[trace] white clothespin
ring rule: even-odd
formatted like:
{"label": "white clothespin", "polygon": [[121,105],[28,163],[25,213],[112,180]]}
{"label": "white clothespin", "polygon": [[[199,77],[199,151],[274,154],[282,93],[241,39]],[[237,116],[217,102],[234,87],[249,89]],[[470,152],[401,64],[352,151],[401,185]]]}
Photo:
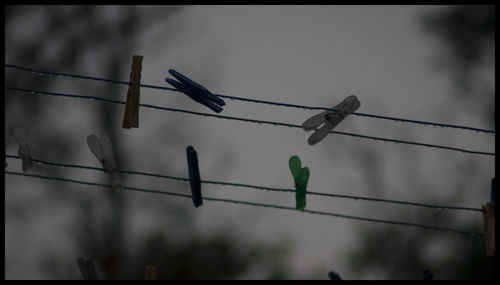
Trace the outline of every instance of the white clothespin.
{"label": "white clothespin", "polygon": [[81,273],[84,280],[100,280],[100,279],[97,272],[96,266],[92,257],[82,257],[77,259],[77,262],[79,266],[80,270]]}
{"label": "white clothespin", "polygon": [[7,139],[5,139],[5,169],[8,165],[6,161],[6,150],[9,143],[9,140]]}
{"label": "white clothespin", "polygon": [[33,170],[33,165],[34,167],[31,157],[31,152],[26,142],[26,135],[25,130],[21,127],[16,127],[14,131],[14,134],[19,146],[18,153],[18,154],[22,160],[22,166],[23,172],[27,172],[28,168]]}
{"label": "white clothespin", "polygon": [[360,103],[355,95],[351,95],[346,98],[340,103],[332,108],[336,110],[331,110],[325,111],[321,113],[310,118],[303,123],[303,128],[306,132],[314,129],[323,123],[325,124],[311,135],[308,140],[309,145],[313,145],[317,143],[323,139],[328,133],[331,130],[350,114],[352,113],[360,107]]}
{"label": "white clothespin", "polygon": [[121,190],[121,181],[114,158],[114,156],[110,141],[107,135],[102,135],[100,140],[94,135],[89,135],[87,138],[87,142],[90,149],[102,164],[105,172],[109,174],[109,178],[112,185],[112,188],[115,193],[119,193]]}

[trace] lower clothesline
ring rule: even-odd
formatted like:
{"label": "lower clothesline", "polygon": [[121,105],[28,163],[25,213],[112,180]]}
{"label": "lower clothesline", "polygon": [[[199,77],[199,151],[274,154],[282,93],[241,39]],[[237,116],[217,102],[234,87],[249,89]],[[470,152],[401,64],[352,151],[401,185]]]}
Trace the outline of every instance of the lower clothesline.
{"label": "lower clothesline", "polygon": [[[203,200],[240,204],[252,206],[262,207],[286,210],[312,214],[336,217],[361,221],[380,223],[401,226],[415,227],[424,229],[448,232],[449,233],[455,233],[465,235],[469,237],[481,237],[485,235],[483,233],[471,232],[447,228],[438,227],[419,224],[386,220],[377,219],[353,216],[328,212],[303,209],[304,210],[297,210],[296,208],[278,205],[260,203],[227,199],[203,196]],[[57,177],[44,176],[35,174],[30,174],[7,171],[5,171],[5,174],[31,177],[35,178],[51,180],[69,183],[81,184],[91,186],[106,188],[112,188],[112,185],[77,180]],[[188,198],[192,198],[192,195],[179,193],[156,190],[125,186],[121,186],[123,190],[144,192],[146,193],[157,194]]]}

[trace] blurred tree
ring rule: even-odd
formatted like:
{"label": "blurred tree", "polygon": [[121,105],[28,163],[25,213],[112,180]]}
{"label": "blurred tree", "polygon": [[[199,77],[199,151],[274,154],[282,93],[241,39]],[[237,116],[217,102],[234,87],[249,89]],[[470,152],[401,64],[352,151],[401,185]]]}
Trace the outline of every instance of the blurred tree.
{"label": "blurred tree", "polygon": [[[390,227],[375,226],[359,231],[360,239],[356,246],[347,252],[351,268],[358,273],[378,272],[389,279],[420,279],[424,268],[434,273],[434,279],[494,279],[494,259],[486,256],[484,237],[475,238],[458,236],[443,235],[443,233],[430,231],[416,233],[412,230],[403,230]],[[458,95],[454,99],[464,103],[467,108],[471,107],[467,102],[474,101],[475,105],[481,102],[482,111],[477,113],[487,122],[494,125],[494,104],[491,104],[494,93],[494,83],[491,79],[494,74],[494,32],[495,12],[493,6],[453,6],[442,11],[428,14],[423,20],[424,27],[438,37],[444,45],[441,63],[454,74]],[[415,211],[412,216],[407,209],[405,213],[398,212],[397,218],[423,224],[445,224],[455,216],[450,212],[446,217],[443,212],[425,211]],[[369,149],[356,149],[357,152],[369,153],[358,162],[366,172],[373,189],[384,189],[387,184],[382,175],[376,175],[377,179],[371,174],[372,168],[365,166],[383,162],[382,154]],[[464,197],[459,193],[466,193],[471,189],[466,189],[467,181],[475,173],[474,160],[463,158],[467,163],[466,175],[454,184],[455,197],[450,197],[449,203],[459,202]],[[418,161],[415,153],[407,150],[400,154],[400,175],[405,175],[406,181],[414,181],[412,177],[420,177],[418,169],[412,169],[408,162]],[[434,188],[426,179],[419,179],[417,184],[408,182],[404,190],[421,193],[423,199],[425,194],[424,190]],[[477,232],[482,232],[481,224],[478,220],[464,228]],[[442,162],[444,167],[454,167],[460,170],[458,165],[453,166],[451,162]],[[481,97],[488,97],[484,100],[477,100]],[[384,212],[383,208],[377,212]]]}
{"label": "blurred tree", "polygon": [[[127,239],[134,210],[124,195],[113,195],[111,191],[95,193],[91,196],[83,193],[77,197],[70,191],[61,191],[61,184],[46,182],[53,190],[51,198],[65,204],[74,205],[78,212],[67,236],[72,237],[79,256],[57,252],[52,248],[42,249],[41,266],[49,278],[80,279],[80,275],[75,275],[77,266],[76,259],[82,256],[92,256],[96,261],[102,274],[109,279],[143,279],[145,265],[157,265],[159,279],[224,279],[237,278],[258,263],[270,264],[264,270],[269,278],[283,278],[287,271],[282,264],[287,250],[279,246],[248,243],[236,239],[232,235],[224,233],[206,238],[198,238],[185,210],[164,198],[160,204],[156,198],[144,198],[149,211],[173,217],[160,228],[154,228],[149,231],[144,244],[130,247],[131,241]],[[132,6],[6,6],[5,14],[6,20],[6,63],[52,71],[85,74],[97,68],[102,76],[113,79],[122,77],[129,72],[131,53],[135,46],[139,29],[145,29],[154,23],[167,20],[169,16],[183,8],[175,6],[155,6],[148,9]],[[47,98],[14,94],[5,97],[6,113],[6,131],[18,125],[29,125],[30,144],[43,146],[43,156],[37,157],[53,161],[65,161],[78,154],[72,146],[81,144],[81,136],[70,135],[54,128],[47,129],[43,121],[49,113],[59,112],[55,108],[43,103]],[[121,128],[121,121],[116,120],[118,107],[103,103],[95,116],[96,134],[108,134],[114,144],[114,150],[120,168],[127,169],[127,160],[121,159],[122,145],[118,143],[117,128]],[[5,206],[10,219],[22,219],[17,213],[23,213],[25,219],[43,216],[43,211],[49,211],[43,201],[27,204],[20,201],[8,201]],[[45,90],[54,83],[45,77],[23,76],[6,70],[5,85]],[[101,93],[118,99],[121,95],[113,85],[89,86],[88,82],[77,81],[73,86],[79,86],[82,94]],[[165,236],[165,229],[184,229],[189,237],[187,241]],[[56,176],[68,171],[57,168],[41,167],[38,171],[43,174]],[[162,33],[166,37],[174,37],[173,29],[166,28]],[[158,126],[168,135],[170,125]],[[180,142],[188,138],[177,135],[175,141]],[[66,188],[75,187],[67,184]]]}
{"label": "blurred tree", "polygon": [[494,91],[495,59],[495,6],[455,6],[441,12],[429,13],[423,20],[423,26],[430,33],[438,38],[444,46],[442,52],[435,60],[437,67],[450,71],[454,76],[454,83],[458,97],[465,105],[479,105],[484,112],[478,112],[486,123],[494,126],[495,107],[491,103],[494,96]]}

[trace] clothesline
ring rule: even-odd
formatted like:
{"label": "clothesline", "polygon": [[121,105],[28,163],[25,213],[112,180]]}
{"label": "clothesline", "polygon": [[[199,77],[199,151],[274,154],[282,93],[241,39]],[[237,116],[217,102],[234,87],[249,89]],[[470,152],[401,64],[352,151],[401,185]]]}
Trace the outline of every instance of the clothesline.
{"label": "clothesline", "polygon": [[[360,196],[346,195],[326,193],[307,191],[307,195],[319,196],[335,198],[342,198],[375,202],[390,203],[408,206],[414,206],[430,208],[442,210],[458,210],[483,212],[483,210],[479,208],[461,207],[451,206],[433,205],[420,203],[374,198]],[[295,193],[296,189],[276,188],[245,184],[219,181],[201,180],[201,184],[210,184],[226,186],[231,186],[276,192]],[[58,163],[32,158],[35,163],[56,167],[73,168],[100,171],[104,171],[103,168],[81,165]],[[118,169],[117,172],[125,174],[139,175],[181,181],[188,182],[189,178],[178,177],[151,173]],[[8,158],[20,159],[20,156],[10,155],[5,155]]]}
{"label": "clothesline", "polygon": [[[465,126],[439,123],[417,120],[408,119],[386,116],[371,114],[356,112],[351,113],[354,115],[371,118],[390,120],[398,122],[417,124],[438,127],[449,128],[453,128],[486,133],[495,134],[495,130],[490,130]],[[5,67],[19,70],[31,72],[35,74],[52,76],[63,77],[70,77],[88,80],[101,81],[109,83],[128,85],[130,82],[96,77],[73,74],[42,71],[36,69],[9,64],[5,64]],[[307,106],[303,105],[291,104],[246,98],[226,95],[218,94],[213,94],[219,97],[248,102],[295,108],[310,110],[334,110],[331,108]],[[149,88],[179,92],[174,88],[143,84],[139,84],[143,88]]]}
{"label": "clothesline", "polygon": [[[335,213],[311,210],[303,209],[305,210],[297,210],[296,208],[284,206],[252,202],[210,197],[204,196],[204,200],[247,205],[252,206],[263,207],[286,210],[295,211],[305,213],[335,217],[370,222],[381,223],[402,226],[415,227],[424,229],[449,232],[450,233],[455,233],[465,235],[471,237],[481,237],[485,235],[483,233],[471,232],[447,228],[438,227],[419,224],[386,220],[377,219],[353,216]],[[52,177],[33,174],[19,173],[17,172],[5,171],[5,174],[31,177],[35,178],[59,181],[63,182],[81,184],[91,186],[110,188],[113,186],[111,185],[77,180],[57,177]],[[130,191],[136,191],[154,194],[168,195],[172,196],[188,198],[192,198],[192,196],[188,194],[177,193],[171,192],[147,189],[126,186],[122,186],[122,189]]]}
{"label": "clothesline", "polygon": [[[439,145],[416,142],[411,141],[386,138],[370,136],[346,132],[336,131],[331,130],[328,134],[335,134],[351,136],[365,139],[369,139],[379,141],[415,145],[425,147],[443,149],[462,152],[463,153],[467,153],[480,155],[495,156],[495,153],[471,150],[460,148]],[[302,129],[302,126],[293,124],[279,122],[267,121],[219,115],[203,113],[180,109],[164,107],[146,104],[138,104],[142,107],[150,108],[167,111],[179,112],[216,118],[241,121],[253,123],[277,126],[283,126]],[[65,97],[84,99],[100,101],[118,104],[126,104],[126,102],[112,99],[103,98],[92,96],[76,95],[43,91],[5,86],[4,88],[8,90],[21,92],[33,95],[45,95]]]}

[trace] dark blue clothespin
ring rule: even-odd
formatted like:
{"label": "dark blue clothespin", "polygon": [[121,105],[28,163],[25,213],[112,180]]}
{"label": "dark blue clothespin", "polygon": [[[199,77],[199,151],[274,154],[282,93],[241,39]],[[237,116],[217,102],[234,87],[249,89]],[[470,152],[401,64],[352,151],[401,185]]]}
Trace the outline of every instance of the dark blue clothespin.
{"label": "dark blue clothespin", "polygon": [[342,280],[339,274],[335,273],[334,271],[330,271],[329,274],[330,281],[331,280]]}
{"label": "dark blue clothespin", "polygon": [[433,280],[433,273],[426,269],[425,269],[422,274],[422,280]]}
{"label": "dark blue clothespin", "polygon": [[189,173],[190,184],[191,188],[193,203],[195,207],[202,205],[201,186],[200,176],[198,164],[197,154],[192,146],[188,146],[186,150],[187,154],[188,165]]}
{"label": "dark blue clothespin", "polygon": [[206,106],[214,111],[218,113],[224,110],[219,106],[224,106],[225,102],[221,99],[213,94],[205,88],[187,77],[176,71],[172,69],[169,69],[169,73],[179,81],[169,78],[165,78],[165,81],[174,87],[179,91],[185,94],[195,101]]}

